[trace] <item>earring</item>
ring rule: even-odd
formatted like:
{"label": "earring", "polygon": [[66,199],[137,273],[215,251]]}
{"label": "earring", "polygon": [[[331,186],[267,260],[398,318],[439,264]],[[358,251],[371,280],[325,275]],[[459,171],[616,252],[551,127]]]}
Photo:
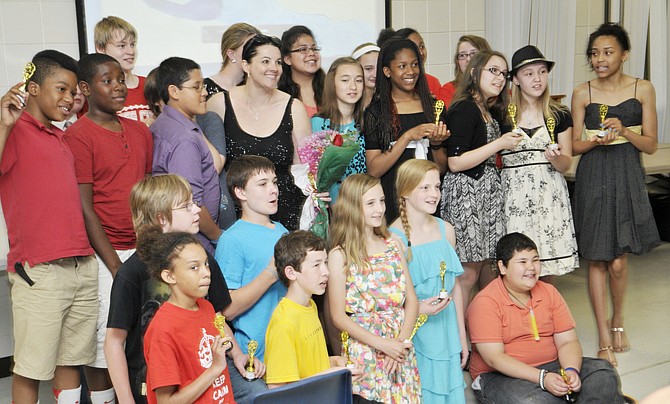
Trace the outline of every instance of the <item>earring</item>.
{"label": "earring", "polygon": [[238,61],[235,59],[231,59],[232,64],[233,63],[236,63]]}

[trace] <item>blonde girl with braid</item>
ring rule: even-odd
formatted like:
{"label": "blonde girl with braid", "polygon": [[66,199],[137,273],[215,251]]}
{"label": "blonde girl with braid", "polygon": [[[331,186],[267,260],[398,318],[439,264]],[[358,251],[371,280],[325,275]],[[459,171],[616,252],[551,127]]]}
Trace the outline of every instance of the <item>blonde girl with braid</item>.
{"label": "blonde girl with braid", "polygon": [[[465,330],[462,293],[458,277],[464,272],[453,246],[455,242],[455,233],[452,225],[434,216],[440,199],[440,181],[438,167],[435,163],[425,160],[411,159],[402,164],[398,170],[396,179],[397,201],[400,217],[391,224],[390,231],[398,235],[406,247],[409,271],[419,302],[419,313],[428,315],[427,321],[418,331],[413,340],[421,379],[423,403],[465,403],[462,369],[468,359],[468,351]],[[443,298],[439,298],[442,290]]]}

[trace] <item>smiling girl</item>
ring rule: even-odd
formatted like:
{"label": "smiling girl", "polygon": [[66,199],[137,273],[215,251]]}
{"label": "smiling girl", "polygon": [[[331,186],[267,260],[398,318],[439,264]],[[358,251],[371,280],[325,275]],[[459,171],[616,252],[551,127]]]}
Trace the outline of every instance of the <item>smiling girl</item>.
{"label": "smiling girl", "polygon": [[402,242],[390,233],[386,226],[384,215],[386,207],[383,190],[379,180],[367,174],[354,174],[343,181],[338,202],[334,205],[329,244],[332,248],[328,256],[329,278],[327,292],[330,314],[334,325],[351,336],[349,354],[351,358],[364,368],[365,376],[353,384],[353,393],[367,400],[388,403],[420,403],[421,392],[415,354],[411,343],[404,342],[410,335],[417,317],[418,302],[405,260]]}
{"label": "smiling girl", "polygon": [[454,225],[456,237],[456,250],[464,268],[464,273],[461,277],[464,310],[468,305],[473,285],[479,281],[480,290],[495,277],[495,271],[485,268],[494,256],[496,242],[504,232],[502,192],[500,174],[495,164],[495,154],[502,150],[515,148],[521,140],[520,135],[502,130],[500,124],[504,119],[508,96],[506,89],[508,70],[507,61],[501,53],[493,51],[481,51],[473,57],[457,90],[453,101],[447,113],[447,121],[453,134],[447,142],[448,170],[443,181],[441,215],[444,220]]}
{"label": "smiling girl", "polygon": [[386,218],[389,222],[397,217],[395,183],[396,171],[403,162],[413,158],[433,160],[441,167],[446,166],[446,157],[442,143],[449,135],[442,116],[436,126],[434,112],[435,100],[430,93],[417,46],[410,39],[391,39],[383,44],[378,61],[376,87],[372,102],[365,111],[363,132],[365,136],[367,168],[370,174],[381,179],[383,190],[388,199],[386,210]]}
{"label": "smiling girl", "polygon": [[[359,62],[349,57],[342,57],[335,60],[331,65],[325,79],[323,97],[323,103],[320,111],[311,120],[312,132],[327,130],[333,130],[343,133],[350,133],[358,142],[360,146],[359,152],[353,157],[346,170],[343,179],[353,174],[366,172],[365,145],[364,137],[360,135],[359,128],[363,118],[364,75],[363,70]],[[335,202],[340,184],[336,183],[329,191],[333,203]]]}

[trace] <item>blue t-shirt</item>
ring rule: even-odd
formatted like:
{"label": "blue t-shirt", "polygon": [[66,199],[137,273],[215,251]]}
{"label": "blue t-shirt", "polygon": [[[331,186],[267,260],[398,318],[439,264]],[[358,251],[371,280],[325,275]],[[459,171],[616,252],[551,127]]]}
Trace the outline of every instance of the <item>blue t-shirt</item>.
{"label": "blue t-shirt", "polygon": [[[214,256],[220,266],[230,290],[238,289],[250,283],[267,267],[274,253],[274,246],[281,236],[289,231],[279,222],[274,222],[274,229],[239,219],[220,236]],[[258,348],[255,355],[263,362],[265,347],[265,334],[273,311],[287,290],[280,281],[276,281],[250,309],[240,315],[232,321],[235,331],[235,337],[245,355],[249,341],[255,339],[258,343]]]}

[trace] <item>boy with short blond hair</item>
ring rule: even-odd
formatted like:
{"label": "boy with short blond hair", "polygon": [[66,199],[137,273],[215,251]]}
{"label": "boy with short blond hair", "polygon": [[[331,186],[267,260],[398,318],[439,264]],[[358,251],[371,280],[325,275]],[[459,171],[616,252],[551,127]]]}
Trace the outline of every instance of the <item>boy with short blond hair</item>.
{"label": "boy with short blond hair", "polygon": [[12,395],[13,402],[18,404],[38,402],[39,381],[53,379],[53,387],[58,403],[74,403],[79,401],[81,392],[79,366],[95,360],[96,324],[98,309],[98,266],[87,236],[77,184],[73,154],[63,140],[64,132],[51,124],[65,120],[70,112],[77,89],[77,61],[55,50],[44,50],[35,55],[32,61],[36,69],[22,90],[22,83],[15,84],[0,100],[0,193],[10,244],[7,260],[11,293],[15,344]]}
{"label": "boy with short blond hair", "polygon": [[145,77],[136,75],[131,71],[134,69],[137,58],[137,32],[133,25],[118,16],[107,16],[97,23],[94,29],[94,41],[96,52],[110,55],[120,63],[126,78],[126,82],[128,89],[128,95],[123,109],[116,113],[123,117],[143,122],[148,126],[152,124],[155,117],[144,95],[144,89]]}

